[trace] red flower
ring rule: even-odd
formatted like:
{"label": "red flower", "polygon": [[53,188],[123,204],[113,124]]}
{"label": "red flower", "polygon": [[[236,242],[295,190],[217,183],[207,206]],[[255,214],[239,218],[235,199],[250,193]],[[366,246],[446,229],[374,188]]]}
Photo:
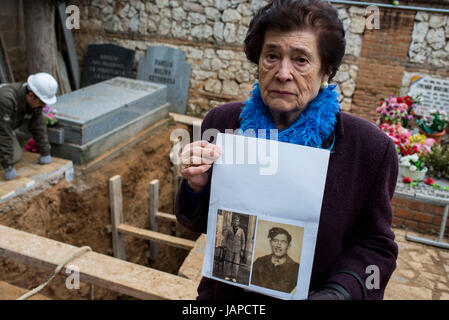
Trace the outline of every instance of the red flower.
{"label": "red flower", "polygon": [[401,97],[398,97],[397,100],[398,103],[402,103],[403,101]]}
{"label": "red flower", "polygon": [[433,178],[429,178],[425,180],[424,179],[424,183],[428,185],[431,185],[435,183],[435,182]]}
{"label": "red flower", "polygon": [[412,179],[408,177],[403,177],[403,183],[411,183],[412,181]]}

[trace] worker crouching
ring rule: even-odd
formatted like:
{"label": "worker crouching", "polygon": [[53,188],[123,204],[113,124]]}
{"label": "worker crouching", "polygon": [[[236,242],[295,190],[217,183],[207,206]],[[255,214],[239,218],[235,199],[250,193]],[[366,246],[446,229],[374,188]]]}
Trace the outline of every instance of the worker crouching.
{"label": "worker crouching", "polygon": [[29,118],[28,127],[32,135],[41,154],[37,161],[40,164],[47,164],[51,163],[51,147],[48,141],[47,130],[43,115],[43,108],[47,105],[52,105],[56,103],[56,94],[58,87],[56,80],[49,73],[39,73],[29,76],[26,83],[13,83],[0,86],[0,164],[4,170],[4,176],[7,181],[16,178],[17,174],[14,168],[14,164],[20,161],[22,154],[22,149],[18,141],[14,130],[21,126],[27,118]]}

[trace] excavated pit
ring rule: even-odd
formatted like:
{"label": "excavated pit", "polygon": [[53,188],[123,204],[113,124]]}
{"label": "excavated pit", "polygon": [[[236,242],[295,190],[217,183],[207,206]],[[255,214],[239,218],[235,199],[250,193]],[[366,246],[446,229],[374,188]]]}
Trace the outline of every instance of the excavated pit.
{"label": "excavated pit", "polygon": [[[76,246],[89,246],[96,252],[112,256],[112,241],[110,231],[109,195],[108,180],[115,175],[121,175],[122,184],[124,220],[126,224],[142,228],[149,228],[148,214],[149,198],[149,182],[154,179],[159,179],[160,184],[159,211],[172,213],[174,200],[172,166],[169,157],[171,147],[170,134],[176,128],[190,129],[186,126],[172,121],[168,121],[138,143],[126,149],[119,155],[91,169],[75,166],[75,176],[72,182],[62,180],[40,194],[26,201],[16,202],[7,213],[0,215],[0,224]],[[148,241],[126,236],[127,261],[176,274],[189,251],[160,244],[157,260],[153,262],[147,260]],[[32,289],[46,280],[50,273],[0,257],[0,280],[21,288]],[[56,277],[40,294],[52,299],[89,299],[90,284],[81,283],[80,288],[75,290],[67,290],[65,283],[67,275],[61,274]],[[95,286],[94,293],[96,299],[127,299],[126,295],[118,297],[117,293]],[[174,228],[172,223],[159,221],[159,232],[173,234]],[[199,235],[182,228],[182,237],[193,240],[197,239]]]}

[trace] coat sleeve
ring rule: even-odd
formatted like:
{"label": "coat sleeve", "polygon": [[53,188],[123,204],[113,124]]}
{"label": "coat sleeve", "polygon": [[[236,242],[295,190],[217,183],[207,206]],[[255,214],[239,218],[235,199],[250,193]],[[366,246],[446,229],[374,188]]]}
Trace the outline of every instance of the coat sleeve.
{"label": "coat sleeve", "polygon": [[[206,233],[207,227],[207,219],[209,206],[210,192],[210,179],[212,171],[212,167],[209,171],[209,181],[197,204],[194,208],[191,206],[191,202],[189,197],[189,193],[186,187],[184,179],[181,181],[177,194],[175,204],[175,214],[180,224],[195,232]],[[210,129],[214,111],[216,110],[212,109],[205,117],[201,126],[201,136],[206,129]]]}
{"label": "coat sleeve", "polygon": [[15,101],[12,95],[7,94],[0,96],[0,166],[7,167],[13,163],[13,142],[12,138],[13,124],[15,105]]}
{"label": "coat sleeve", "polygon": [[47,128],[43,117],[42,108],[33,109],[31,118],[28,126],[31,133],[35,141],[41,155],[45,156],[50,155],[51,147],[49,143],[47,133]]}
{"label": "coat sleeve", "polygon": [[378,168],[376,177],[370,190],[369,197],[365,202],[358,220],[352,242],[337,260],[330,273],[327,283],[336,283],[344,287],[351,295],[352,299],[382,299],[385,288],[391,275],[396,267],[396,261],[399,249],[394,241],[394,234],[391,228],[393,214],[390,204],[396,187],[398,171],[398,160],[394,145],[390,139],[388,145]]}

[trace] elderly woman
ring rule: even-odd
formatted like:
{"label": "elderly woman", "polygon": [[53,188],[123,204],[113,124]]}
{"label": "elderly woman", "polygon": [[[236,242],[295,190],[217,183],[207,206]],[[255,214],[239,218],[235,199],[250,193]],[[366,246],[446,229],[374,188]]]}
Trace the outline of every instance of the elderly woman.
{"label": "elderly woman", "polygon": [[[310,285],[309,299],[382,299],[386,285],[395,268],[398,250],[391,227],[392,213],[390,203],[396,185],[398,170],[397,156],[392,141],[370,122],[340,111],[337,93],[327,83],[334,77],[342,60],[345,49],[344,30],[336,9],[325,0],[275,0],[258,11],[251,22],[245,41],[245,52],[249,60],[258,66],[258,81],[246,103],[231,103],[213,108],[206,116],[202,124],[202,131],[213,127],[223,133],[225,129],[279,129],[278,140],[290,143],[331,150],[319,225]],[[184,178],[177,195],[175,212],[180,223],[197,232],[206,232],[210,187],[211,165],[220,156],[220,149],[211,141],[200,141],[187,145],[181,156],[182,161],[189,164],[182,166],[181,173]],[[263,297],[255,293],[211,279],[203,278],[198,289],[198,299],[238,299]],[[292,200],[291,206],[301,205]]]}

